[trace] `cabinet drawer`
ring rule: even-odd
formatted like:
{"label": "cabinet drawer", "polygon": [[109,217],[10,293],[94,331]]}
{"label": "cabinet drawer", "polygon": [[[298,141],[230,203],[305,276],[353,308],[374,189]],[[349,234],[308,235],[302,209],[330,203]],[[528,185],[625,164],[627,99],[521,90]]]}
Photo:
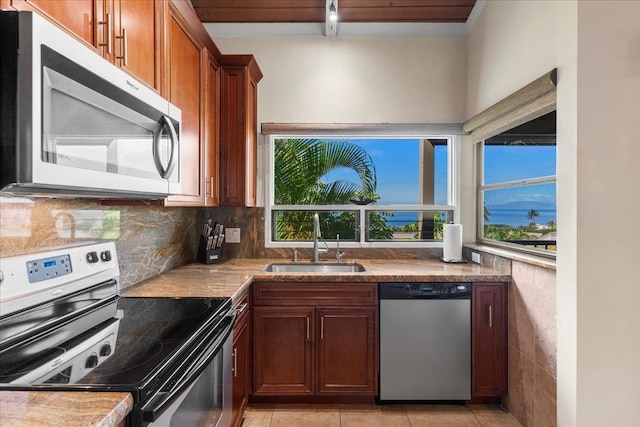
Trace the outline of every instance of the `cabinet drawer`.
{"label": "cabinet drawer", "polygon": [[311,283],[307,282],[301,283],[290,283],[262,282],[253,284],[253,297],[254,305],[275,305],[279,306],[294,305],[326,306],[377,305],[377,283]]}

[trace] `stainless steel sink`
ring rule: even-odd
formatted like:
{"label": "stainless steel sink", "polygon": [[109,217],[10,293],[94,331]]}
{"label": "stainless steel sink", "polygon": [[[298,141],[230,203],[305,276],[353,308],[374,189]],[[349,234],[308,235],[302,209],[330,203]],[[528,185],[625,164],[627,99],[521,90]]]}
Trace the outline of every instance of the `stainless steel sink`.
{"label": "stainless steel sink", "polygon": [[281,272],[304,273],[353,273],[364,272],[365,268],[361,264],[355,263],[271,263],[265,269],[266,272]]}

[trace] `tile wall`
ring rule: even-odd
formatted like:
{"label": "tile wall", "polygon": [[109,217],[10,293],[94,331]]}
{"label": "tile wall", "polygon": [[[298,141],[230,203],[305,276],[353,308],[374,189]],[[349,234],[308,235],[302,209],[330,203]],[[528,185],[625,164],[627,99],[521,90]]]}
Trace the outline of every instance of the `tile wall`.
{"label": "tile wall", "polygon": [[120,287],[125,288],[161,273],[190,262],[195,258],[196,238],[195,224],[196,210],[192,208],[164,208],[152,206],[131,207],[103,206],[101,202],[88,199],[33,199],[13,197],[0,197],[0,257],[25,254],[85,243],[111,240],[115,242],[120,264]]}
{"label": "tile wall", "polygon": [[[556,426],[556,386],[557,382],[556,365],[556,270],[491,254],[474,248],[474,252],[481,252],[482,264],[513,275],[508,294],[508,379],[508,394],[503,404],[524,427],[538,426],[551,427]],[[463,256],[467,259],[471,259],[471,249],[464,247]]]}

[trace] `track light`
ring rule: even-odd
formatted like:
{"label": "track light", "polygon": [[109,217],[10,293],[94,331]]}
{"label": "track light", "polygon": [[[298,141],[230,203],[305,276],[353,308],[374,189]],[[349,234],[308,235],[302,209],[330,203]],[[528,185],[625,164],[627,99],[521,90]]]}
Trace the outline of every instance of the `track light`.
{"label": "track light", "polygon": [[337,21],[337,9],[334,2],[332,1],[329,7],[329,17],[331,21]]}

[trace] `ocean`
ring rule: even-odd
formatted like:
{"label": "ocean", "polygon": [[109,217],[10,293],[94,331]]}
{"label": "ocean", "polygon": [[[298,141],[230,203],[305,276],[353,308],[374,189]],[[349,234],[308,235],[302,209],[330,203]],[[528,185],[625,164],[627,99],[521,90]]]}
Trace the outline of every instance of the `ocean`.
{"label": "ocean", "polygon": [[[495,208],[489,210],[489,221],[485,224],[494,225],[502,224],[514,227],[529,225],[532,221],[527,218],[527,215],[530,209],[499,209]],[[557,222],[556,213],[556,209],[537,209],[539,216],[535,218],[536,224],[545,226],[550,221]]]}
{"label": "ocean", "polygon": [[[502,209],[494,208],[489,210],[490,214],[489,218],[488,225],[495,225],[502,224],[514,227],[523,226],[528,226],[532,221],[526,217],[530,209]],[[395,212],[394,216],[389,216],[383,215],[389,226],[400,227],[405,225],[414,223],[418,218],[418,212]],[[540,215],[534,219],[537,225],[545,226],[549,221],[557,222],[555,209],[536,209]]]}

